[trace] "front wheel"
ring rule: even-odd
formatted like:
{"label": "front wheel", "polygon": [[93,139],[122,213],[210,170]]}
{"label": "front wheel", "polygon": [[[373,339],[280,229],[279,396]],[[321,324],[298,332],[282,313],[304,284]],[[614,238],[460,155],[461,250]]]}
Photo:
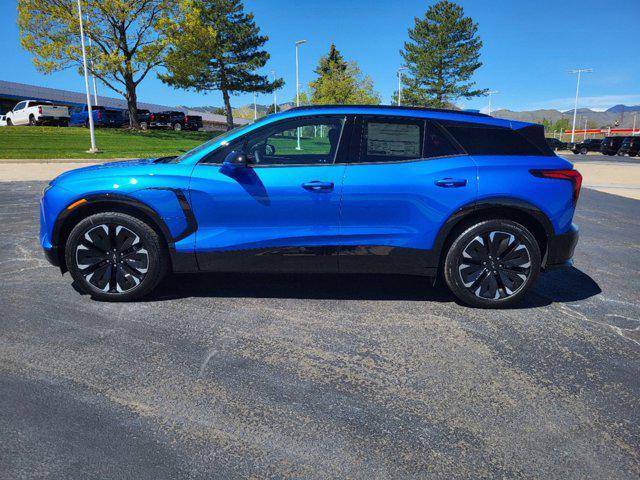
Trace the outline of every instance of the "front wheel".
{"label": "front wheel", "polygon": [[181,131],[182,129],[182,125],[179,123],[175,123],[173,127],[174,131]]}
{"label": "front wheel", "polygon": [[67,268],[80,289],[97,299],[109,301],[127,301],[139,298],[150,292],[161,280],[168,270],[168,257],[165,247],[156,231],[147,224],[132,216],[117,212],[106,212],[92,215],[80,221],[71,232],[65,247],[65,256]]}
{"label": "front wheel", "polygon": [[586,148],[582,148],[580,151],[580,154],[585,155],[589,152],[588,151]]}
{"label": "front wheel", "polygon": [[446,283],[454,295],[461,301],[470,306],[485,308],[501,308],[510,307],[521,301],[535,281],[540,271],[541,257],[539,246],[532,234],[522,224],[506,219],[496,219],[478,222],[459,233],[451,245],[446,255],[444,267],[444,276]]}

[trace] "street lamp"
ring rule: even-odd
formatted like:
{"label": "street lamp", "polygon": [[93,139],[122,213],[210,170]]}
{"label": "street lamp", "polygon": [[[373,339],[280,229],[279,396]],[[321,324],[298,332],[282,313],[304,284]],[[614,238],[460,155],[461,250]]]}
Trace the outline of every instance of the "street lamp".
{"label": "street lamp", "polygon": [[499,94],[500,92],[496,90],[492,90],[487,92],[488,97],[489,101],[488,110],[488,115],[491,116],[492,108],[492,95]]}
{"label": "street lamp", "polygon": [[271,70],[270,73],[272,74],[273,78],[274,85],[273,92],[273,99],[274,113],[277,113],[277,103],[276,90],[275,86],[276,74],[274,70]]}
{"label": "street lamp", "polygon": [[83,63],[84,75],[88,117],[90,133],[91,147],[88,153],[97,153],[98,151],[95,141],[94,129],[94,125],[91,104],[91,98],[89,89],[88,74],[84,35],[82,13],[80,0],[78,0],[78,10],[80,30],[81,44]]}
{"label": "street lamp", "polygon": [[571,142],[574,142],[577,108],[579,92],[580,79],[582,73],[590,73],[594,70],[590,68],[588,69],[575,69],[568,72],[571,74],[577,74],[577,78],[576,93],[575,99],[573,119],[572,128]]}
{"label": "street lamp", "polygon": [[[306,43],[306,40],[299,40],[295,42],[295,55],[296,77],[296,106],[298,107],[300,106],[299,97],[299,69],[298,50],[300,45]],[[297,143],[296,150],[301,150],[300,141],[300,129],[298,126],[297,131]]]}
{"label": "street lamp", "polygon": [[407,70],[407,67],[401,67],[397,69],[398,83],[398,88],[397,105],[401,107],[402,82],[401,84],[402,72],[403,71]]}

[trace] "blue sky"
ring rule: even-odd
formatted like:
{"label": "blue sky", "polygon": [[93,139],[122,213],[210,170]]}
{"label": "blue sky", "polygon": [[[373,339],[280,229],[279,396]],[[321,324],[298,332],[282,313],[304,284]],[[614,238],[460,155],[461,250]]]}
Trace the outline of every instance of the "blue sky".
{"label": "blue sky", "polygon": [[[620,103],[640,105],[640,63],[639,38],[640,0],[620,0],[608,3],[594,0],[536,1],[502,0],[487,1],[458,1],[479,25],[479,33],[484,43],[482,54],[483,65],[474,76],[478,86],[500,91],[493,99],[493,109],[528,110],[538,108],[572,109],[575,90],[575,76],[568,74],[568,70],[577,67],[591,67],[595,72],[582,78],[580,106],[601,109]],[[253,12],[261,29],[270,39],[266,46],[272,57],[264,72],[274,70],[285,79],[286,85],[278,94],[278,101],[294,99],[295,93],[295,73],[294,40],[307,39],[300,51],[300,83],[306,85],[313,77],[313,70],[320,56],[328,51],[332,41],[346,57],[357,61],[363,72],[371,76],[385,104],[397,86],[396,70],[402,60],[399,53],[415,16],[422,17],[431,1],[419,0],[245,0],[246,9]],[[74,69],[49,75],[40,74],[32,65],[31,55],[20,48],[15,0],[1,0],[0,17],[5,19],[0,42],[2,57],[0,79],[79,91],[83,90],[83,81]],[[138,100],[173,105],[222,105],[220,92],[205,94],[171,89],[150,74],[139,87]],[[458,102],[465,108],[485,109],[488,103],[486,98]],[[232,105],[238,106],[252,102],[252,94],[233,96]],[[115,96],[106,86],[100,86],[99,94]],[[258,103],[269,104],[272,96],[259,96]]]}

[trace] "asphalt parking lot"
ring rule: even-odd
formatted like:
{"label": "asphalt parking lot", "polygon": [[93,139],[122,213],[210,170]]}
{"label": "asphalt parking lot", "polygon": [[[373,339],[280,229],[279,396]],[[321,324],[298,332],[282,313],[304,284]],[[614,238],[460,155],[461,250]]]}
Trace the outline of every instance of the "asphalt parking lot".
{"label": "asphalt parking lot", "polygon": [[448,293],[414,277],[354,276],[202,275],[172,277],[147,301],[127,304],[99,303],[74,291],[69,278],[47,264],[38,247],[37,202],[43,182],[0,182],[0,313],[0,478],[311,478],[639,478],[640,466],[640,201],[584,189],[575,221],[582,227],[573,269],[543,274],[533,292],[517,310],[476,311],[456,304]]}

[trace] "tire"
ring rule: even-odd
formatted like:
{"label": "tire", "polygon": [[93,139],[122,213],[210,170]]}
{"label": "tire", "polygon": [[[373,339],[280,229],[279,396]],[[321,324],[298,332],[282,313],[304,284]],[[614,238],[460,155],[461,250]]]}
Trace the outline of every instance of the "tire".
{"label": "tire", "polygon": [[584,148],[580,149],[580,154],[586,155],[588,152],[587,148]]}
{"label": "tire", "polygon": [[176,131],[181,131],[182,129],[182,125],[179,123],[175,123],[173,126],[173,130]]}
{"label": "tire", "polygon": [[31,126],[35,126],[37,125],[37,121],[36,121],[34,116],[32,114],[29,118],[29,125]]}
{"label": "tire", "polygon": [[140,122],[140,124],[139,125],[141,130],[144,131],[148,130],[148,123],[146,122]]}
{"label": "tire", "polygon": [[509,308],[520,302],[537,279],[541,264],[540,248],[534,236],[522,224],[506,219],[483,220],[466,228],[456,236],[446,254],[444,265],[444,279],[451,292],[463,303],[472,307],[487,308]]}
{"label": "tire", "polygon": [[[118,212],[105,212],[92,215],[79,222],[72,230],[65,245],[65,253],[66,265],[78,288],[96,299],[108,301],[128,301],[140,298],[152,291],[169,271],[169,258],[164,243],[156,231],[144,222],[132,216]],[[115,250],[111,249],[115,242]]]}
{"label": "tire", "polygon": [[12,119],[7,118],[6,123],[7,121],[7,126],[13,126],[13,124],[11,120]]}
{"label": "tire", "polygon": [[629,157],[635,157],[639,154],[635,153],[629,153],[629,155],[628,153]]}

